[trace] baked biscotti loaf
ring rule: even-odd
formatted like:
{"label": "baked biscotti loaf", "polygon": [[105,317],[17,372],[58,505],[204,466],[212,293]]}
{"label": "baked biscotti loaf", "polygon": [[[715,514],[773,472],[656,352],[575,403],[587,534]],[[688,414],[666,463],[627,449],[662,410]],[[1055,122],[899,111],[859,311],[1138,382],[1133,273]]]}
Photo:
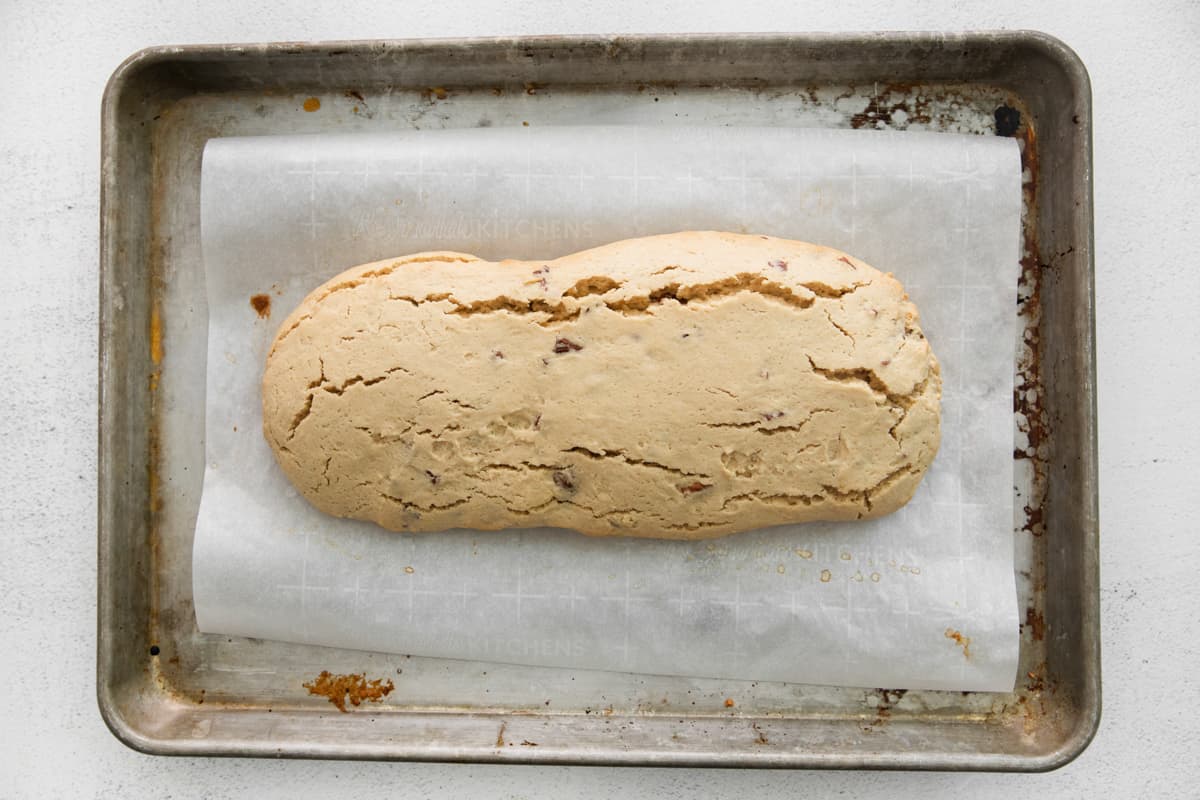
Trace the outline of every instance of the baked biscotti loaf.
{"label": "baked biscotti loaf", "polygon": [[266,362],[262,391],[265,436],[289,480],[315,507],[335,516],[371,520],[389,529],[413,531],[555,526],[590,534],[697,539],[785,523],[879,517],[908,502],[939,447],[940,367],[919,327],[917,311],[896,279],[840,251],[797,241],[717,232],[685,232],[623,241],[547,261],[488,261],[454,252],[428,252],[352,268],[312,292],[281,326]]}

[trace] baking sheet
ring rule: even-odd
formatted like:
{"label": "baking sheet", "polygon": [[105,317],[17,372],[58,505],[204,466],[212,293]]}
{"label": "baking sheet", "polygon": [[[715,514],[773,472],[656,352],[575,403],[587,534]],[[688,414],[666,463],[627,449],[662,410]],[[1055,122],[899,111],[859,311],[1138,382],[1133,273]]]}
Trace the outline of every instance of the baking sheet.
{"label": "baking sheet", "polygon": [[[202,177],[202,224],[210,318],[205,482],[195,541],[193,576],[197,620],[203,631],[434,656],[657,673],[846,685],[1008,691],[1015,678],[1018,632],[1012,561],[1012,396],[1020,195],[1018,153],[1012,140],[934,135],[780,129],[588,127],[460,130],[386,135],[222,139],[208,143]],[[258,384],[264,355],[280,318],[317,284],[352,264],[425,249],[456,249],[487,257],[547,258],[619,238],[691,228],[759,231],[837,246],[901,277],[918,305],[945,377],[942,450],[913,502],[890,518],[864,523],[791,526],[698,543],[596,540],[558,531],[401,535],[326,517],[311,509],[286,483],[259,432]],[[248,299],[263,292],[273,296],[275,321],[259,319]]]}

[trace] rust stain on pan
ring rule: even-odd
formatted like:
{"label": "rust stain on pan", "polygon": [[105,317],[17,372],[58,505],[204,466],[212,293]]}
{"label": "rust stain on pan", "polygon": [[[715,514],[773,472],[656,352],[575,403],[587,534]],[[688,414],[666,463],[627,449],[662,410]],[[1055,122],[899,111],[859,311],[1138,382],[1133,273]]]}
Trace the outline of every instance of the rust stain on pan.
{"label": "rust stain on pan", "polygon": [[[161,511],[162,506],[161,491],[159,476],[159,437],[156,432],[150,432],[148,444],[147,484],[147,491],[149,498],[149,505],[152,512],[156,514]],[[151,535],[150,548],[152,553],[157,559],[157,538],[152,531]]]}
{"label": "rust stain on pan", "polygon": [[874,730],[874,727],[886,723],[891,717],[892,710],[903,698],[909,690],[903,689],[892,689],[878,688],[873,691],[877,696],[877,702],[875,708],[876,715],[874,720],[865,726],[864,730],[869,732]]}
{"label": "rust stain on pan", "polygon": [[[151,237],[148,247],[148,292],[149,318],[147,323],[148,353],[152,365],[148,372],[146,451],[146,505],[149,511],[146,532],[148,560],[148,610],[144,634],[148,643],[160,638],[160,602],[161,564],[159,518],[163,504],[159,474],[161,468],[160,443],[163,410],[160,405],[158,389],[165,355],[165,325],[162,308],[165,291],[164,266],[169,239],[163,236],[163,213],[167,182],[165,175],[168,168],[163,159],[155,157],[152,167],[149,232]],[[146,663],[146,669],[164,690],[170,693],[158,659],[152,656]],[[163,128],[154,131],[154,138],[165,136]],[[167,114],[165,108],[160,115]]]}
{"label": "rust stain on pan", "polygon": [[1046,625],[1043,614],[1034,607],[1030,607],[1026,609],[1026,620],[1023,627],[1029,629],[1032,637],[1034,641],[1040,641],[1044,640]]}
{"label": "rust stain on pan", "polygon": [[356,89],[346,89],[343,94],[344,97],[354,101],[351,111],[357,115],[361,115],[369,119],[375,118],[375,112],[367,101],[366,96],[363,92]]}
{"label": "rust stain on pan", "polygon": [[[1027,504],[1022,508],[1026,518],[1021,529],[1033,536],[1039,537],[1044,533],[1043,516],[1043,510],[1041,506],[1034,506]],[[1022,455],[1018,455],[1017,458],[1022,458],[1027,456]]]}
{"label": "rust stain on pan", "polygon": [[[904,697],[908,691],[904,689],[892,689],[878,688],[872,690],[868,690],[864,699],[868,714],[872,709],[875,714],[874,718],[861,724],[860,728],[865,733],[875,733],[891,719],[892,710]],[[873,709],[868,701],[873,694],[876,698]]]}
{"label": "rust stain on pan", "polygon": [[[1014,459],[1028,461],[1032,471],[1029,496],[1025,500],[1020,530],[1034,537],[1046,535],[1044,511],[1047,475],[1046,467],[1048,454],[1045,447],[1052,432],[1042,401],[1046,394],[1042,379],[1041,294],[1043,271],[1054,267],[1042,260],[1038,234],[1038,190],[1041,180],[1038,137],[1029,112],[1014,96],[994,111],[996,134],[1011,136],[1019,141],[1023,173],[1023,248],[1017,298],[1019,318],[1024,329],[1018,352],[1018,368],[1013,400],[1018,430],[1026,436],[1024,446],[1014,448]],[[1047,677],[1046,663],[1026,672],[1016,700],[1003,708],[1003,713],[1020,716],[1026,735],[1035,731],[1046,714],[1043,695],[1054,690]],[[1031,594],[1023,628],[1029,630],[1033,644],[1044,641],[1046,626],[1044,614],[1045,576],[1044,548],[1035,546],[1033,562],[1030,567]]]}
{"label": "rust stain on pan", "polygon": [[1048,701],[1057,694],[1058,683],[1048,670],[1046,662],[1042,661],[1024,675],[1025,682],[1022,693],[1013,702],[1007,703],[986,716],[989,720],[1018,726],[1025,737],[1032,737],[1045,733],[1049,728],[1056,732],[1061,726],[1064,718],[1069,717],[1070,713],[1064,709],[1062,699],[1048,706]]}
{"label": "rust stain on pan", "polygon": [[851,127],[857,129],[883,126],[901,129],[912,123],[928,124],[934,120],[931,111],[932,102],[945,99],[944,92],[910,83],[896,83],[887,85],[872,94],[865,109],[849,118]]}
{"label": "rust stain on pan", "polygon": [[[838,101],[865,98],[867,103],[862,110],[847,117],[848,123],[853,129],[874,129],[905,130],[914,125],[934,130],[982,133],[979,129],[963,130],[957,127],[961,122],[959,109],[978,105],[982,96],[990,93],[988,88],[967,84],[924,83],[916,82],[894,82],[872,85],[870,93],[863,93],[855,83],[832,101],[835,108]],[[802,91],[810,105],[819,107],[823,104],[814,87],[810,86]]]}
{"label": "rust stain on pan", "polygon": [[335,675],[327,671],[323,671],[314,679],[301,685],[308,690],[310,695],[326,697],[341,713],[348,713],[347,702],[356,707],[365,702],[379,702],[394,690],[394,683],[390,680],[379,679],[367,680],[365,673],[355,674]]}
{"label": "rust stain on pan", "polygon": [[162,319],[159,300],[155,299],[152,304],[149,327],[149,352],[151,360],[155,365],[159,365],[164,357]]}
{"label": "rust stain on pan", "polygon": [[[1039,453],[1039,449],[1049,436],[1042,400],[1044,394],[1041,378],[1040,304],[1041,270],[1046,265],[1041,262],[1036,225],[1037,211],[1038,162],[1036,134],[1026,116],[1014,111],[1022,121],[1014,134],[1021,142],[1022,167],[1031,178],[1023,184],[1025,211],[1024,250],[1021,261],[1022,270],[1018,282],[1018,299],[1019,313],[1025,323],[1022,351],[1019,355],[1018,383],[1014,390],[1014,411],[1023,419],[1019,428],[1027,437],[1027,447],[1014,449],[1014,458],[1032,460],[1035,471],[1035,492],[1044,479],[1044,453]],[[1038,525],[1040,520],[1041,499],[1038,495],[1025,512],[1031,516],[1034,508],[1038,510]],[[1040,535],[1031,520],[1025,529]],[[998,109],[996,119],[1009,118]]]}
{"label": "rust stain on pan", "polygon": [[[1014,448],[1014,458],[1028,461],[1032,471],[1030,492],[1022,509],[1024,520],[1019,529],[1033,537],[1046,536],[1044,506],[1046,497],[1048,445],[1052,432],[1044,406],[1046,394],[1042,376],[1041,299],[1044,271],[1053,267],[1042,258],[1038,232],[1040,171],[1039,142],[1031,115],[1013,97],[1005,105],[996,109],[995,115],[998,135],[1008,133],[1019,141],[1024,175],[1023,188],[1024,215],[1021,272],[1018,284],[1018,309],[1024,332],[1018,354],[1018,371],[1014,394],[1014,407],[1019,429],[1026,437],[1024,448]],[[1026,672],[1016,700],[1002,708],[1008,720],[1018,721],[1023,735],[1030,736],[1054,730],[1059,723],[1063,704],[1061,699],[1048,707],[1047,698],[1054,694],[1057,683],[1050,676],[1046,661],[1041,661],[1035,668]],[[1046,581],[1044,547],[1034,547],[1034,561],[1030,566],[1031,594],[1026,612],[1025,626],[1035,646],[1042,647],[1047,626],[1044,614]]]}

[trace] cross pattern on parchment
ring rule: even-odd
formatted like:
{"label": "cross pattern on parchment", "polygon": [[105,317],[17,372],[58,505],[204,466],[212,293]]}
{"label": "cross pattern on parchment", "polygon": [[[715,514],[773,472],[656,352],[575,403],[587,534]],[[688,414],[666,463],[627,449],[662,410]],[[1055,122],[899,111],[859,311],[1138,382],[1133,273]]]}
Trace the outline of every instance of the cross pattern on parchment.
{"label": "cross pattern on parchment", "polygon": [[[407,602],[407,621],[411,624],[414,618],[415,580],[415,573],[407,569],[399,573],[398,580],[403,580],[405,584],[403,588],[388,588],[383,591],[384,596],[395,595],[405,595]],[[408,563],[411,564],[416,551],[416,544],[413,536],[409,535],[406,539],[408,547]]]}
{"label": "cross pattern on parchment", "polygon": [[765,179],[761,177],[749,177],[747,173],[745,156],[743,153],[739,165],[739,173],[735,175],[723,175],[715,177],[717,181],[726,182],[733,182],[737,184],[738,192],[738,211],[740,219],[744,219],[748,201],[749,183],[754,182],[760,183]]}
{"label": "cross pattern on parchment", "polygon": [[734,622],[732,634],[733,641],[730,653],[734,659],[734,669],[739,668],[746,655],[742,648],[741,633],[741,621],[743,609],[761,606],[761,601],[753,601],[742,599],[741,576],[736,576],[735,581],[735,590],[733,600],[727,600],[713,599],[708,602],[714,605],[731,607],[733,611]]}
{"label": "cross pattern on parchment", "polygon": [[308,615],[308,597],[311,592],[330,592],[330,585],[314,585],[309,582],[308,567],[311,531],[304,531],[304,549],[302,558],[300,579],[298,583],[276,585],[276,590],[287,591],[299,591],[300,601],[301,633],[305,642],[310,640],[310,623]]}
{"label": "cross pattern on parchment", "polygon": [[623,667],[628,666],[630,657],[630,633],[631,607],[634,603],[643,602],[652,602],[654,598],[636,594],[632,590],[631,568],[632,550],[631,542],[626,538],[622,550],[624,569],[624,579],[621,594],[605,594],[599,598],[602,602],[619,603],[622,613],[622,627],[623,633],[621,643],[614,647],[621,653],[621,663]]}
{"label": "cross pattern on parchment", "polygon": [[371,594],[370,590],[364,590],[362,586],[362,578],[361,574],[355,573],[354,587],[343,587],[339,590],[344,594],[353,594],[353,615],[358,616],[362,604],[361,601],[363,594]]}
{"label": "cross pattern on parchment", "polygon": [[679,175],[675,176],[676,180],[684,180],[687,188],[687,198],[690,204],[694,197],[694,190],[695,184],[704,182],[704,179],[695,176],[691,165],[688,164],[685,175]]}
{"label": "cross pattern on parchment", "polygon": [[415,581],[412,574],[405,574],[405,584],[404,588],[389,588],[384,590],[384,595],[402,595],[406,597],[407,618],[410,625],[414,618],[414,601]]}
{"label": "cross pattern on parchment", "polygon": [[576,617],[576,603],[581,600],[587,600],[587,596],[578,593],[578,588],[576,584],[572,583],[569,588],[569,594],[558,594],[556,599],[568,601],[572,620],[575,621]]}
{"label": "cross pattern on parchment", "polygon": [[690,600],[686,598],[687,583],[681,581],[680,584],[678,598],[668,600],[669,604],[677,607],[677,612],[680,619],[684,618],[686,608],[699,602],[695,600]]}
{"label": "cross pattern on parchment", "polygon": [[358,167],[350,172],[349,174],[362,178],[362,189],[365,193],[369,187],[370,179],[374,173],[371,168],[374,159],[370,157],[366,157],[361,160]]}
{"label": "cross pattern on parchment", "polygon": [[423,203],[427,200],[426,196],[425,179],[429,177],[437,178],[445,177],[450,173],[440,170],[428,170],[425,166],[426,153],[423,146],[418,148],[417,171],[407,171],[401,170],[393,171],[393,176],[399,178],[415,178],[417,202]]}
{"label": "cross pattern on parchment", "polygon": [[504,599],[515,599],[516,622],[518,626],[522,624],[523,606],[525,600],[532,599],[546,599],[549,595],[538,593],[532,593],[526,590],[524,583],[523,566],[517,565],[516,588],[514,592],[493,592],[489,594],[493,597]]}
{"label": "cross pattern on parchment", "polygon": [[507,172],[503,174],[505,178],[523,180],[523,207],[529,209],[531,205],[532,183],[533,178],[544,179],[555,179],[561,177],[557,173],[537,172],[533,171],[533,161],[532,144],[527,141],[524,152],[525,158],[524,170],[517,172]]}
{"label": "cross pattern on parchment", "polygon": [[306,169],[294,170],[288,170],[287,175],[308,176],[308,206],[309,218],[307,226],[312,244],[310,248],[312,253],[314,270],[318,267],[319,248],[315,245],[318,237],[318,229],[325,223],[318,218],[318,206],[316,194],[318,177],[324,175],[340,175],[342,170],[332,169],[318,169],[314,142],[309,149],[309,164]]}
{"label": "cross pattern on parchment", "polygon": [[[451,592],[441,588],[415,588],[416,581],[413,581],[414,587],[411,592],[412,598],[421,597],[461,597],[462,607],[465,608],[468,594],[465,590],[465,584],[461,591],[455,592]],[[414,575],[409,577],[418,577]]]}
{"label": "cross pattern on parchment", "polygon": [[468,585],[466,581],[462,581],[461,588],[457,591],[447,591],[442,594],[448,597],[456,597],[460,599],[460,607],[465,612],[469,598],[480,596],[479,593],[468,591]]}
{"label": "cross pattern on parchment", "polygon": [[459,174],[463,177],[469,178],[471,182],[471,188],[472,192],[476,191],[478,187],[478,178],[486,173],[480,171],[479,168],[478,160],[472,158],[470,165],[470,170]]}
{"label": "cross pattern on parchment", "polygon": [[578,182],[578,186],[579,196],[586,196],[587,192],[585,186],[585,181],[593,180],[595,176],[587,174],[583,166],[581,164],[576,175]]}
{"label": "cross pattern on parchment", "polygon": [[[860,195],[859,190],[860,182],[866,180],[893,180],[897,177],[893,174],[864,172],[860,167],[857,154],[852,152],[849,172],[824,176],[831,181],[842,181],[848,184],[850,191],[850,202],[851,210],[848,228],[850,243],[849,249],[853,255],[858,249],[858,226],[857,221],[860,205]],[[910,195],[915,179],[910,158],[908,177],[910,188]],[[916,284],[907,284],[910,290],[916,289]]]}
{"label": "cross pattern on parchment", "polygon": [[625,181],[630,181],[631,205],[635,230],[639,230],[641,218],[640,183],[647,181],[661,181],[663,176],[642,173],[638,146],[635,133],[635,140],[630,167],[630,174],[612,174],[605,176],[608,180]]}
{"label": "cross pattern on parchment", "polygon": [[778,604],[778,608],[788,611],[790,616],[793,620],[799,617],[801,611],[807,608],[807,604],[802,602],[796,602],[802,593],[794,590],[787,591],[788,601],[786,604]]}

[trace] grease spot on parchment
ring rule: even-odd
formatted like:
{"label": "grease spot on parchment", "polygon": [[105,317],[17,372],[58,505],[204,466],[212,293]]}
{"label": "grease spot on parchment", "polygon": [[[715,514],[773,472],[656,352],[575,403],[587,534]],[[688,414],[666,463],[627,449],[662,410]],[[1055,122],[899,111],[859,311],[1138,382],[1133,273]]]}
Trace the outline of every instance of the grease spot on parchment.
{"label": "grease spot on parchment", "polygon": [[947,628],[944,633],[945,638],[953,640],[961,647],[965,658],[970,659],[971,655],[970,648],[971,638],[963,635],[960,631],[951,628]]}

